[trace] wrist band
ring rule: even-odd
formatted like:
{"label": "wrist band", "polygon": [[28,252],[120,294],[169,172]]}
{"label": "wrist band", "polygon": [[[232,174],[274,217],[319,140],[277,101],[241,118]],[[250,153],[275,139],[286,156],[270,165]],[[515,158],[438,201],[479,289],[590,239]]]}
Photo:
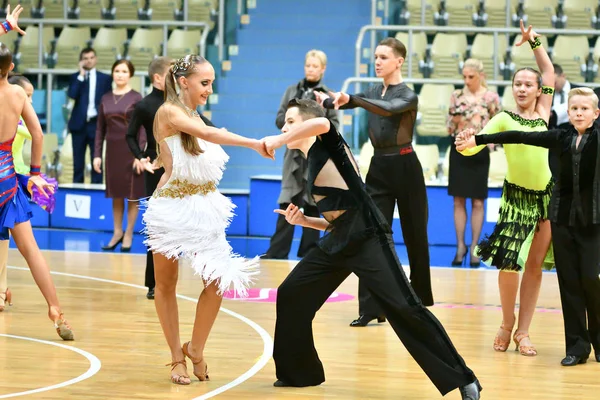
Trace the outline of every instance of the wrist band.
{"label": "wrist band", "polygon": [[539,37],[537,37],[532,41],[530,40],[528,41],[530,45],[532,50],[534,50],[542,45],[541,41],[540,41]]}
{"label": "wrist band", "polygon": [[11,24],[7,21],[5,21],[1,24],[2,26],[6,33],[7,32],[11,31],[13,28]]}
{"label": "wrist band", "polygon": [[40,175],[41,173],[41,166],[37,166],[31,165],[30,168],[30,175]]}
{"label": "wrist band", "polygon": [[544,94],[553,95],[555,91],[553,87],[546,86],[542,86],[542,94]]}

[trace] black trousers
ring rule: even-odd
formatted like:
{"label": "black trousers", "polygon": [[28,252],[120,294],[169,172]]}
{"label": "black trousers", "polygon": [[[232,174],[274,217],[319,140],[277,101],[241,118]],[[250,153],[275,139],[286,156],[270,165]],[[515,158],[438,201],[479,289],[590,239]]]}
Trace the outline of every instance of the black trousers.
{"label": "black trousers", "polygon": [[[266,253],[268,258],[281,259],[287,259],[292,244],[295,226],[288,223],[283,215],[278,214],[275,232],[271,238],[269,248]],[[310,228],[303,228],[301,240],[297,255],[299,257],[303,257],[307,254],[309,250],[315,246],[320,237],[320,231]],[[316,206],[312,206],[306,203],[303,199],[303,194],[302,192],[292,197],[292,203],[301,208],[304,208],[304,214],[309,217],[319,217],[320,215]],[[279,205],[280,209],[286,209],[290,203],[284,203]]]}
{"label": "black trousers", "polygon": [[424,306],[411,287],[397,257],[391,235],[382,235],[351,246],[332,257],[317,247],[298,263],[278,289],[276,306],[277,310],[273,355],[276,367],[277,378],[293,386],[315,386],[325,381],[324,370],[314,345],[312,323],[316,313],[332,293],[351,273],[355,273],[371,293],[373,298],[384,311],[392,327],[408,351],[442,394],[473,382],[475,377],[455,348],[443,327],[434,315]]}
{"label": "black trousers", "polygon": [[[94,153],[95,149],[95,140],[97,124],[97,118],[94,118],[85,124],[81,130],[71,132],[72,139],[73,173],[73,183],[84,183],[85,159],[86,148],[89,148],[90,152],[90,163],[93,164]],[[92,167],[91,176],[91,183],[100,184],[102,183],[102,174],[95,172]]]}
{"label": "black trousers", "polygon": [[[427,231],[428,215],[428,203],[426,189],[421,165],[414,151],[402,155],[397,152],[392,155],[376,155],[372,158],[366,180],[367,190],[391,227],[394,209],[397,203],[402,232],[408,255],[410,270],[410,281],[412,286],[424,305],[429,306],[434,304],[431,285],[429,248]],[[365,315],[378,316],[384,314],[360,279],[359,281],[359,315]]]}
{"label": "black trousers", "polygon": [[585,356],[589,355],[593,346],[596,354],[600,354],[600,225],[594,225],[583,227],[573,227],[552,223],[552,238],[557,272],[562,306],[564,323],[566,355]]}
{"label": "black trousers", "polygon": [[[152,196],[164,172],[163,168],[154,171],[154,174],[144,171],[144,179],[146,196]],[[155,285],[154,264],[152,253],[150,250],[148,250],[146,259],[145,282],[145,286],[150,289],[154,289]]]}

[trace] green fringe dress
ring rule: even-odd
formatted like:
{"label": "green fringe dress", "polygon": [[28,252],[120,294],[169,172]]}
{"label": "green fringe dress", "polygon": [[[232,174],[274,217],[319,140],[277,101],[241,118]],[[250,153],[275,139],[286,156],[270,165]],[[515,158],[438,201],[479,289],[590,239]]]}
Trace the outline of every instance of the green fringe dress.
{"label": "green fringe dress", "polygon": [[[491,235],[486,235],[477,248],[476,254],[485,264],[494,266],[501,270],[514,271],[522,271],[525,266],[534,235],[538,227],[538,222],[548,218],[548,209],[553,183],[548,163],[548,149],[521,144],[504,144],[508,167],[502,193],[498,220]],[[547,131],[546,121],[540,119],[530,120],[508,111],[503,111],[492,118],[480,133],[494,133],[511,130],[528,131]],[[551,245],[543,262],[543,269],[552,269],[555,264]],[[460,153],[467,156],[476,154],[486,146],[478,146]]]}

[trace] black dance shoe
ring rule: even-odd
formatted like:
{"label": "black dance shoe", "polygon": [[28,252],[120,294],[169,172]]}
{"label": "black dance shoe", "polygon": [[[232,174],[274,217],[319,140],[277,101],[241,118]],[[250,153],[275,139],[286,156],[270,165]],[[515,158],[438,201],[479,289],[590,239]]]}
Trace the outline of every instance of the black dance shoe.
{"label": "black dance shoe", "polygon": [[278,380],[274,382],[273,386],[276,387],[292,387],[292,385],[290,385],[280,380]]}
{"label": "black dance shoe", "polygon": [[147,295],[146,294],[147,299],[152,300],[155,298],[155,292],[154,288],[149,288]]}
{"label": "black dance shoe", "polygon": [[475,381],[465,386],[459,388],[463,400],[480,400],[480,392],[482,391],[482,387],[477,379]]}
{"label": "black dance shoe", "polygon": [[377,323],[382,323],[386,321],[386,320],[385,316],[360,315],[358,319],[356,319],[350,323],[351,328],[352,327],[364,327],[368,325],[370,321],[377,319]]}
{"label": "black dance shoe", "polygon": [[587,362],[588,356],[581,356],[567,355],[561,362],[562,367],[563,366],[575,366],[579,364],[584,364]]}
{"label": "black dance shoe", "polygon": [[112,245],[103,246],[101,247],[103,251],[111,251],[115,249],[118,245],[122,243],[124,236],[122,236],[119,240]]}

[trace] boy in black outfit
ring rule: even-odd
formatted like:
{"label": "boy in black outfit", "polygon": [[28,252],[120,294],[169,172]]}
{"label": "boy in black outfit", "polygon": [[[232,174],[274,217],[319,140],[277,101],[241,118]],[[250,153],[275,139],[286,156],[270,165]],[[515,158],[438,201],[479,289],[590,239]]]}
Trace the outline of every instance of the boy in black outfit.
{"label": "boy in black outfit", "polygon": [[560,362],[564,366],[572,366],[586,362],[593,346],[596,360],[600,362],[600,159],[600,127],[594,122],[600,113],[598,106],[598,97],[591,89],[578,87],[570,90],[568,97],[568,112],[571,125],[565,128],[541,132],[530,132],[508,131],[494,134],[476,135],[469,129],[456,137],[457,150],[461,150],[488,143],[519,143],[548,148],[560,155],[560,167],[549,208],[549,218],[552,224],[552,239],[563,312],[566,350],[566,357]]}
{"label": "boy in black outfit", "polygon": [[324,370],[314,346],[311,324],[315,314],[337,287],[353,272],[363,281],[374,298],[384,311],[392,327],[410,353],[443,395],[459,387],[463,400],[479,400],[481,388],[475,376],[458,353],[439,321],[422,303],[407,280],[395,251],[390,227],[367,192],[358,172],[357,165],[348,146],[325,115],[324,110],[313,100],[294,99],[289,103],[282,134],[265,138],[266,151],[272,152],[285,144],[291,149],[299,149],[307,156],[308,166],[307,189],[324,218],[307,217],[292,203],[284,210],[275,210],[291,224],[321,230],[327,232],[296,266],[278,289],[277,302],[277,316],[273,355],[276,366],[276,387],[292,386],[299,387],[319,385],[325,381]]}

